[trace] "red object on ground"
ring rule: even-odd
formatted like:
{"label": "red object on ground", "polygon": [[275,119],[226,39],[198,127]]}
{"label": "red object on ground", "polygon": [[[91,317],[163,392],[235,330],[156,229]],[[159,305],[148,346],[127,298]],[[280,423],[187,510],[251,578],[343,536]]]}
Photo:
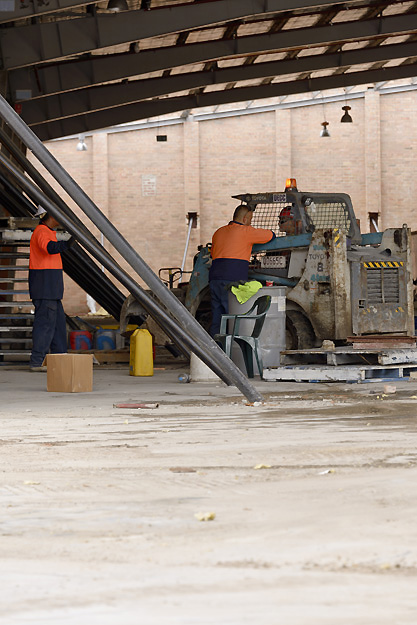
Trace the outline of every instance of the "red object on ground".
{"label": "red object on ground", "polygon": [[72,331],[69,335],[70,344],[70,348],[74,350],[91,350],[93,347],[93,338],[91,333],[87,331]]}

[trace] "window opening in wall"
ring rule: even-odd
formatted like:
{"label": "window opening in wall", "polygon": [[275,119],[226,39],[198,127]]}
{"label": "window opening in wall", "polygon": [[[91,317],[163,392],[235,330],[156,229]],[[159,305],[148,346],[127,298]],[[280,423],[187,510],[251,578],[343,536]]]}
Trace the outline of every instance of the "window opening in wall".
{"label": "window opening in wall", "polygon": [[370,232],[372,233],[376,232],[380,232],[378,221],[379,217],[379,213],[375,213],[369,212],[371,213],[368,213],[369,224]]}

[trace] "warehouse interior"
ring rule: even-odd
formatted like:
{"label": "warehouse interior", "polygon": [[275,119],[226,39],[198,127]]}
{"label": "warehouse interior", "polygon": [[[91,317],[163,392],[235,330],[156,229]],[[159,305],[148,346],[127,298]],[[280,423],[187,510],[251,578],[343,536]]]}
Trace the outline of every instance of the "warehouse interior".
{"label": "warehouse interior", "polygon": [[[350,117],[348,103],[358,86],[371,85],[377,90],[399,82],[413,88],[415,68],[414,3],[342,2],[270,2],[262,3],[225,1],[172,2],[161,0],[131,2],[119,1],[93,3],[73,2],[3,2],[0,13],[0,45],[2,60],[2,92],[10,106],[40,141],[79,134],[81,146],[86,132],[177,112],[186,117],[198,111],[218,111],[219,107],[245,102],[248,109],[261,100],[280,104],[290,96],[307,93],[310,99],[320,99],[328,89],[338,89],[345,100],[345,115]],[[81,246],[77,245],[74,256],[65,261],[65,271],[118,321],[125,295],[113,280],[108,279]],[[13,119],[3,117],[1,134],[4,159],[15,160],[47,197],[69,213],[56,193],[26,157],[28,140],[22,140],[22,130],[16,136]],[[31,217],[40,198],[27,198],[27,189],[15,185],[6,172],[2,161],[2,213],[16,217]],[[327,132],[328,123],[323,118],[323,131]],[[86,266],[94,279],[87,278]]]}
{"label": "warehouse interior", "polygon": [[[385,109],[385,128],[403,119],[402,139],[387,166],[397,182],[413,162],[417,44],[417,3],[413,1],[345,0],[0,0],[0,445],[0,501],[2,505],[0,622],[17,625],[213,625],[273,624],[312,625],[415,624],[417,554],[415,539],[416,426],[417,366],[414,301],[413,234],[404,217],[408,207],[413,224],[413,191],[390,185],[390,201],[381,214],[381,176],[378,115],[372,116],[380,94],[410,97],[397,115]],[[248,367],[231,360],[196,319],[197,295],[187,308],[171,287],[186,267],[207,272],[207,248],[161,276],[154,268],[151,245],[134,247],[128,236],[137,224],[122,227],[103,206],[105,167],[95,183],[103,188],[90,196],[82,184],[93,169],[74,175],[56,158],[65,144],[78,157],[94,151],[96,167],[107,154],[107,133],[119,141],[134,128],[152,133],[153,144],[167,145],[171,127],[182,132],[184,198],[162,248],[176,235],[201,245],[191,229],[200,217],[198,121],[236,119],[227,132],[238,133],[247,119],[247,141],[262,141],[262,131],[274,125],[274,161],[271,177],[278,188],[252,189],[230,187],[218,212],[205,223],[204,234],[239,201],[274,219],[289,200],[306,228],[294,242],[294,264],[263,279],[284,335],[287,316],[297,337],[312,338],[300,314],[301,303],[311,294],[318,333],[314,347],[282,350],[281,360],[250,377]],[[34,373],[28,369],[33,309],[27,288],[28,248],[39,204],[61,224],[60,241],[74,236],[76,244],[63,255],[64,272],[104,313],[67,316],[69,333],[125,342],[108,349],[72,349],[58,384],[55,369]],[[297,119],[297,141],[313,107],[321,111],[313,132],[324,142],[333,129],[326,114],[336,102],[342,127],[359,117],[352,104],[360,99],[367,124],[361,143],[367,185],[363,203],[355,214],[349,197],[340,193],[303,193],[288,170],[286,183],[278,181],[291,160],[276,148],[281,130],[287,139]],[[160,340],[147,344],[146,374],[127,340],[144,321]],[[286,252],[286,240],[278,235],[274,248],[258,250],[260,259]],[[320,203],[336,206],[337,224],[320,217]],[[213,186],[208,177],[201,195],[209,205]],[[144,231],[160,214],[147,207]],[[155,178],[146,174],[142,182],[151,197]],[[204,147],[225,131],[220,124],[212,138],[206,129]],[[347,309],[356,301],[354,337]],[[329,157],[344,163],[343,144]],[[113,152],[123,176],[123,150]],[[273,121],[258,121],[272,111]],[[240,148],[256,155],[251,144]],[[324,308],[315,295],[332,304]],[[135,134],[136,150],[144,151]],[[393,203],[401,195],[401,209]]]}

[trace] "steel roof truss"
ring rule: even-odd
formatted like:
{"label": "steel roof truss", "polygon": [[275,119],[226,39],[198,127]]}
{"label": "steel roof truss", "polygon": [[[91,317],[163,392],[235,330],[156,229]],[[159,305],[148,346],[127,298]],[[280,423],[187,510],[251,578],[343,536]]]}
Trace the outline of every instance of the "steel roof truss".
{"label": "steel roof truss", "polygon": [[176,5],[153,11],[132,10],[114,14],[91,14],[84,18],[56,21],[0,30],[0,45],[2,53],[4,70],[50,61],[121,44],[135,42],[141,39],[160,36],[229,22],[250,17],[266,15],[305,8],[341,5],[346,4],[341,0],[226,0],[219,0],[210,2]]}
{"label": "steel roof truss", "polygon": [[62,91],[62,84],[68,90],[121,79],[179,66],[235,56],[298,48],[322,44],[329,45],[348,40],[364,39],[372,37],[382,37],[417,30],[417,14],[381,18],[353,23],[352,22],[259,35],[229,40],[219,40],[185,45],[180,47],[164,48],[123,55],[123,63],[119,55],[103,56],[82,61],[70,62],[44,68],[38,68],[36,76],[31,74],[27,69],[10,72],[10,85],[12,93],[17,89],[31,89],[34,95],[45,95]]}
{"label": "steel roof truss", "polygon": [[182,110],[271,97],[344,87],[351,85],[364,84],[411,77],[415,76],[417,69],[417,63],[407,65],[349,73],[340,75],[309,79],[302,81],[292,81],[261,86],[237,88],[226,91],[218,91],[190,96],[185,96],[145,101],[96,112],[87,113],[83,115],[36,126],[32,128],[42,141],[51,139],[90,131],[105,127],[158,116]]}
{"label": "steel roof truss", "polygon": [[92,88],[25,102],[23,102],[22,116],[29,125],[82,114],[91,111],[109,108],[190,89],[194,89],[213,84],[227,84],[245,80],[272,78],[281,75],[319,71],[324,69],[339,68],[342,73],[346,68],[357,64],[372,63],[382,63],[395,58],[417,57],[417,41],[389,46],[322,55],[309,56],[288,60],[245,65],[212,71],[196,72],[146,80],[131,81],[125,84],[115,84]]}

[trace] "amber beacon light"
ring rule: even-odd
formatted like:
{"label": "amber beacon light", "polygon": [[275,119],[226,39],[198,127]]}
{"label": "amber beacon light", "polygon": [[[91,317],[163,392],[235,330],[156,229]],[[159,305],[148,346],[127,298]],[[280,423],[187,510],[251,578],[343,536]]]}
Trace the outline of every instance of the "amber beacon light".
{"label": "amber beacon light", "polygon": [[285,190],[288,191],[297,191],[297,186],[296,179],[294,178],[288,178],[286,179]]}

